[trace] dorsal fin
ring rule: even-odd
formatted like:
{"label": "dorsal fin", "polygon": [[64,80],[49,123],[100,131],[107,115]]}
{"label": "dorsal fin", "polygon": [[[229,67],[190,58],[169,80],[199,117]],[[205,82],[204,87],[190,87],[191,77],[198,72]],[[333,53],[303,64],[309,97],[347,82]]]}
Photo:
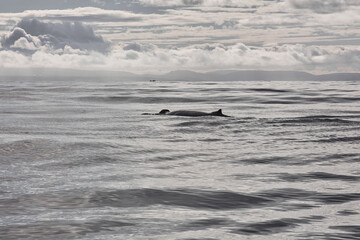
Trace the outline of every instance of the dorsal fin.
{"label": "dorsal fin", "polygon": [[222,109],[217,110],[219,111],[215,111],[211,113],[211,115],[218,116],[222,116],[223,114],[222,113]]}
{"label": "dorsal fin", "polygon": [[228,115],[224,115],[222,112],[222,109],[218,109],[220,110],[211,113],[210,115],[217,116],[230,117]]}

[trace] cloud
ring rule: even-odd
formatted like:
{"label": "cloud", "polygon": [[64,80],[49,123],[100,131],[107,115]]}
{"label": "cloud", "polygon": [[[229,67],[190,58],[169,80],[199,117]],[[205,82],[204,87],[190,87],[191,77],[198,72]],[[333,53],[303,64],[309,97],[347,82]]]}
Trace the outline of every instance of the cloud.
{"label": "cloud", "polygon": [[25,68],[30,67],[29,62],[29,57],[22,54],[18,52],[9,50],[4,50],[0,51],[0,67],[5,68],[23,67]]}
{"label": "cloud", "polygon": [[[356,72],[360,71],[360,47],[354,43],[342,48],[341,42],[345,37],[331,33],[325,39],[323,30],[328,28],[317,27],[319,37],[314,35],[314,28],[308,28],[308,25],[324,26],[328,23],[349,24],[358,24],[360,20],[356,15],[356,10],[349,9],[345,12],[336,12],[329,14],[315,14],[308,11],[303,15],[292,18],[292,14],[277,12],[276,14],[260,16],[247,14],[239,16],[237,9],[228,8],[222,19],[217,11],[202,12],[192,9],[183,9],[179,11],[175,9],[168,9],[162,14],[151,14],[140,23],[121,22],[120,27],[114,27],[113,23],[98,22],[97,28],[109,36],[117,36],[116,40],[111,43],[103,38],[99,32],[95,33],[93,28],[83,23],[66,21],[54,17],[61,14],[60,10],[47,15],[43,12],[37,12],[25,13],[26,17],[18,22],[15,26],[0,37],[0,67],[23,67],[27,68],[38,67],[86,69],[117,70],[128,71],[137,73],[156,72],[166,72],[179,69],[201,71],[208,71],[226,69],[301,70],[316,72],[339,71],[349,71]],[[337,41],[337,45],[309,46],[306,41],[316,44],[317,39]],[[357,41],[356,31],[350,32],[346,28],[340,27],[350,40]],[[73,12],[64,11],[69,13],[62,16],[72,16]],[[36,14],[37,18],[28,18],[32,14]],[[334,30],[339,31],[339,25],[335,25]],[[108,33],[115,29],[119,29],[114,33]],[[296,44],[303,40],[304,44]],[[87,12],[83,17],[88,18]],[[292,31],[292,36],[287,32]]]}
{"label": "cloud", "polygon": [[123,50],[128,51],[128,50],[132,50],[138,52],[148,52],[155,49],[155,46],[150,44],[146,44],[146,45],[144,44],[132,43],[130,44],[129,44],[123,47]]}
{"label": "cloud", "polygon": [[[356,27],[360,22],[360,9],[353,5],[343,12],[337,12],[326,14],[314,14],[311,10],[302,11],[299,15],[299,10],[290,5],[288,0],[266,0],[231,1],[239,6],[246,4],[243,8],[231,8],[225,7],[220,4],[230,4],[228,1],[211,1],[204,1],[199,5],[189,5],[162,7],[142,5],[143,8],[154,8],[162,10],[151,14],[143,14],[118,10],[111,10],[89,7],[71,9],[43,10],[29,10],[24,12],[0,14],[0,25],[4,26],[2,32],[7,30],[15,23],[10,23],[9,20],[18,22],[22,19],[36,19],[43,22],[57,23],[79,21],[83,23],[90,24],[97,33],[101,33],[106,39],[116,42],[135,43],[150,43],[170,47],[188,46],[197,43],[212,43],[221,42],[225,44],[234,44],[238,42],[243,42],[254,45],[274,43],[308,43],[315,44],[321,40],[324,44],[325,37],[332,37],[330,44],[349,44],[344,37],[344,31],[358,38]],[[147,2],[155,4],[184,4],[184,1],[173,1],[147,0]],[[313,34],[314,29],[329,33],[325,35]],[[213,4],[214,7],[204,7]],[[137,6],[141,4],[137,1]],[[73,48],[78,48],[72,45]]]}
{"label": "cloud", "polygon": [[50,10],[26,11],[22,14],[26,15],[52,20],[56,19],[60,20],[73,21],[100,22],[138,22],[143,18],[143,14],[136,14],[129,12],[118,10],[107,10],[99,8],[91,7],[83,7],[85,8],[80,8],[60,10]]}
{"label": "cloud", "polygon": [[0,14],[0,21],[5,22],[11,19],[17,21],[27,18],[29,19],[48,20],[55,21],[53,20],[66,21],[78,21],[103,23],[106,22],[138,22],[142,20],[146,15],[142,14],[137,14],[125,11],[117,10],[107,10],[99,8],[93,7],[80,7],[82,8],[66,9],[38,10],[27,10],[23,12],[11,13],[4,13]]}
{"label": "cloud", "polygon": [[163,7],[180,6],[196,6],[219,7],[217,6],[224,7],[246,7],[253,3],[254,5],[256,2],[256,0],[251,0],[246,3],[242,1],[236,0],[139,0],[141,4],[159,6]]}
{"label": "cloud", "polygon": [[12,32],[8,33],[9,34],[4,35],[0,42],[3,48],[18,48],[23,49],[34,50],[41,45],[41,40],[35,36],[33,36],[29,34],[23,29],[19,27],[15,27]]}
{"label": "cloud", "polygon": [[191,5],[199,5],[203,3],[205,1],[201,0],[140,0],[140,2],[146,5],[164,6],[174,6]]}
{"label": "cloud", "polygon": [[299,44],[292,44],[276,45],[264,47],[250,47],[242,43],[227,46],[220,44],[205,44],[173,49],[160,48],[156,46],[142,46],[135,48],[130,48],[126,45],[115,49],[109,57],[104,59],[104,64],[113,68],[137,72],[166,72],[172,70],[185,70],[206,71],[226,69],[234,69],[301,70],[317,72],[345,71],[360,71],[360,47],[350,48],[337,47],[332,48],[313,46],[307,46]]}
{"label": "cloud", "polygon": [[26,50],[34,50],[42,48],[46,48],[54,50],[63,49],[67,46],[76,49],[101,52],[106,53],[109,49],[110,43],[106,41],[100,36],[95,34],[92,28],[79,22],[61,22],[57,23],[45,22],[35,19],[22,19],[11,32],[3,36],[0,41],[3,48],[9,49],[12,48]]}
{"label": "cloud", "polygon": [[318,23],[322,25],[331,25],[331,27],[336,26],[348,26],[345,28],[347,32],[351,32],[351,30],[355,30],[360,24],[360,9],[357,9],[353,8],[355,9],[350,9],[346,10],[343,12],[338,12],[326,14],[322,14],[314,17],[314,20]]}
{"label": "cloud", "polygon": [[303,24],[302,19],[296,18],[290,16],[282,15],[258,15],[256,16],[255,16],[244,19],[239,20],[235,27],[247,26],[255,28],[274,28],[278,27],[297,26]]}
{"label": "cloud", "polygon": [[37,47],[35,43],[31,41],[31,42],[26,38],[24,37],[22,37],[20,38],[14,42],[13,46],[12,47],[14,48],[28,50],[36,50]]}
{"label": "cloud", "polygon": [[60,68],[114,70],[124,71],[128,71],[136,73],[162,73],[174,70],[184,70],[207,71],[227,69],[296,70],[302,70],[316,72],[349,71],[356,72],[360,71],[360,47],[329,47],[307,46],[299,44],[291,44],[277,45],[262,47],[250,47],[242,43],[227,46],[220,44],[204,44],[168,49],[170,48],[161,48],[155,45],[149,44],[132,43],[113,46],[111,52],[104,54],[94,51],[86,52],[66,46],[61,52],[49,51],[43,48],[35,51],[34,54],[26,55],[12,49],[0,51],[0,67],[37,67]]}
{"label": "cloud", "polygon": [[291,6],[297,9],[308,9],[313,11],[317,13],[329,13],[340,12],[345,10],[352,6],[360,6],[360,2],[357,0],[288,0]]}

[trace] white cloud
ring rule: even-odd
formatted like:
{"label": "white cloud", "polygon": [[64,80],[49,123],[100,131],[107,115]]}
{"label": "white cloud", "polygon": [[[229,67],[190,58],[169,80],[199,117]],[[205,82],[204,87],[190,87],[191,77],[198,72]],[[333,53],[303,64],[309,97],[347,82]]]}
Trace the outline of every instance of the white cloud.
{"label": "white cloud", "polygon": [[253,0],[249,0],[244,3],[244,1],[234,0],[140,0],[140,2],[146,5],[163,6],[198,6],[196,5],[204,6],[217,7],[215,6],[230,7],[245,7],[252,6],[249,4],[253,4],[253,6],[259,2],[260,1]]}
{"label": "white cloud", "polygon": [[34,50],[41,45],[41,40],[36,37],[29,34],[23,29],[18,27],[15,27],[11,32],[4,35],[0,40],[1,44],[3,48],[18,48],[25,49]]}
{"label": "white cloud", "polygon": [[360,47],[350,48],[326,48],[296,44],[278,45],[266,47],[249,47],[244,44],[240,43],[230,46],[224,46],[220,44],[195,46],[173,49],[169,49],[159,48],[155,46],[142,46],[143,51],[135,51],[132,49],[124,50],[125,46],[122,49],[118,48],[111,53],[108,58],[104,58],[105,62],[101,64],[118,69],[129,70],[136,72],[148,72],[155,71],[166,72],[172,70],[184,69],[188,70],[207,71],[222,69],[265,69],[327,71],[340,70],[343,68],[352,69],[352,71],[360,71]]}
{"label": "white cloud", "polygon": [[[166,72],[172,70],[184,69],[200,71],[207,71],[219,69],[269,69],[325,71],[360,71],[359,49],[360,35],[356,30],[360,23],[359,7],[355,1],[343,0],[333,0],[333,5],[325,5],[326,1],[290,0],[278,1],[274,0],[224,1],[141,0],[143,4],[154,4],[150,8],[162,9],[154,14],[143,14],[94,8],[83,8],[59,10],[35,10],[18,13],[0,14],[0,24],[7,26],[1,29],[4,33],[0,39],[0,67],[38,67],[119,70],[137,72]],[[8,22],[16,20],[17,24]]]}
{"label": "white cloud", "polygon": [[240,25],[249,26],[257,26],[262,28],[266,28],[270,27],[274,28],[275,27],[284,27],[288,25],[299,25],[303,23],[301,19],[285,15],[258,15],[244,19],[239,20],[238,23],[237,27],[242,26]]}
{"label": "white cloud", "polygon": [[28,50],[36,50],[37,46],[33,43],[35,42],[30,42],[24,37],[22,37],[20,38],[14,42],[14,44],[10,47],[13,48]]}
{"label": "white cloud", "polygon": [[161,48],[151,44],[126,44],[113,47],[111,52],[105,55],[99,52],[93,52],[83,51],[66,46],[62,52],[49,51],[43,48],[30,55],[25,55],[15,51],[0,51],[0,67],[17,67],[21,66],[32,67],[64,68],[87,69],[118,70],[139,73],[151,73],[166,72],[179,69],[201,71],[208,71],[226,69],[262,69],[293,70],[306,70],[316,72],[341,71],[360,71],[360,47],[337,48],[308,46],[297,44],[278,45],[263,47],[250,47],[240,43],[229,46],[225,46],[221,44],[204,44],[190,47],[176,48],[171,49]]}
{"label": "white cloud", "polygon": [[359,8],[357,9],[350,9],[346,10],[343,12],[337,12],[329,14],[324,14],[316,16],[314,16],[314,20],[318,23],[322,25],[332,24],[330,25],[333,26],[340,26],[338,25],[347,26],[351,27],[350,26],[354,27],[358,25],[360,25],[360,10]]}
{"label": "white cloud", "polygon": [[0,41],[4,48],[14,48],[30,50],[34,50],[41,47],[46,47],[50,49],[64,49],[66,45],[74,49],[98,51],[103,53],[107,52],[110,46],[110,43],[106,41],[100,36],[95,34],[92,28],[81,23],[77,22],[72,23],[68,22],[54,23],[40,21],[36,19],[22,19],[11,32],[3,36]]}
{"label": "white cloud", "polygon": [[105,22],[137,22],[141,21],[143,17],[147,16],[143,14],[137,14],[125,11],[117,10],[107,10],[99,8],[93,7],[80,7],[82,8],[66,9],[38,10],[27,10],[23,12],[13,13],[0,13],[0,20],[4,23],[9,20],[19,21],[26,18],[35,18],[41,20],[50,20],[54,21],[58,20],[63,21],[73,21],[94,22],[98,23]]}
{"label": "white cloud", "polygon": [[[115,10],[107,10],[93,7],[59,10],[31,10],[19,13],[0,14],[0,24],[9,25],[8,20],[35,19],[45,22],[58,23],[78,21],[91,25],[96,33],[100,33],[108,39],[115,42],[149,42],[169,47],[189,45],[196,43],[213,43],[220,42],[233,45],[237,42],[245,42],[249,44],[290,43],[303,43],[321,41],[324,37],[337,36],[337,41],[341,43],[344,29],[353,33],[360,22],[360,8],[353,5],[343,12],[337,12],[326,14],[318,14],[308,10],[300,11],[289,4],[291,0],[275,1],[252,0],[245,2],[248,6],[246,8],[208,7],[197,5],[185,8],[171,7],[164,9],[160,12],[149,14],[141,14]],[[205,1],[201,4],[223,4],[225,1]],[[313,35],[314,29],[327,34],[323,35],[319,34]],[[240,6],[244,1],[232,1]],[[172,0],[163,3],[171,4]],[[65,42],[62,47],[69,44]],[[74,49],[78,47],[71,45]],[[343,26],[341,28],[334,26]]]}
{"label": "white cloud", "polygon": [[0,67],[5,68],[24,67],[24,68],[29,67],[30,67],[29,57],[22,54],[18,52],[9,50],[4,50],[0,51]]}
{"label": "white cloud", "polygon": [[301,9],[308,9],[318,13],[327,13],[340,12],[345,10],[352,6],[360,6],[360,2],[357,0],[288,0],[288,1],[294,8]]}

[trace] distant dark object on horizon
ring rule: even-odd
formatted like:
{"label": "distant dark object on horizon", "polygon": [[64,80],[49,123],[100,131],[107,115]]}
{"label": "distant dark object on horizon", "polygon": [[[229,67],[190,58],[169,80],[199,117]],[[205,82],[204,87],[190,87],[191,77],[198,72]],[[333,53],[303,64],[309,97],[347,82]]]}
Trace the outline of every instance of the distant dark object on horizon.
{"label": "distant dark object on horizon", "polygon": [[175,111],[171,111],[167,109],[163,109],[158,113],[154,114],[144,113],[141,115],[166,115],[183,116],[192,117],[211,116],[216,116],[227,117],[231,117],[227,115],[225,115],[222,113],[222,109],[220,109],[217,111],[216,111],[209,113],[198,111],[180,110]]}
{"label": "distant dark object on horizon", "polygon": [[154,79],[150,79],[149,82],[156,82],[156,80]]}

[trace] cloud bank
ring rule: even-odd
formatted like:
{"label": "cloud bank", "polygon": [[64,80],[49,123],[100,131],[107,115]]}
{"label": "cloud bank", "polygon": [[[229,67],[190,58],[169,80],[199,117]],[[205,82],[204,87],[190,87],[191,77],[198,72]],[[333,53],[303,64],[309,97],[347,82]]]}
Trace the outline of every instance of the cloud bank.
{"label": "cloud bank", "polygon": [[294,44],[277,45],[265,47],[249,47],[242,43],[226,46],[221,44],[203,45],[172,49],[165,49],[154,46],[124,46],[110,57],[115,58],[130,69],[144,68],[149,69],[153,69],[174,70],[178,69],[207,71],[225,69],[252,69],[303,70],[311,71],[315,70],[328,71],[360,70],[360,49],[333,48],[329,49],[319,47]]}
{"label": "cloud bank", "polygon": [[360,25],[360,8],[357,1],[345,0],[253,0],[245,1],[223,0],[138,0],[128,2],[135,6],[140,6],[150,12],[111,10],[92,7],[66,9],[36,10],[0,14],[0,68],[24,67],[29,68],[36,67],[115,70],[142,73],[150,72],[155,73],[180,70],[209,71],[227,69],[302,70],[318,73],[339,71],[344,72],[360,72],[360,35],[357,30]]}
{"label": "cloud bank", "polygon": [[92,28],[79,22],[60,22],[56,23],[48,22],[44,22],[37,19],[26,19],[28,18],[22,20],[16,25],[12,31],[2,36],[0,41],[3,49],[12,50],[25,52],[42,50],[47,51],[54,51],[58,50],[58,54],[62,50],[76,49],[84,51],[95,51],[105,53],[109,51],[110,43],[106,41],[100,36],[95,34]]}
{"label": "cloud bank", "polygon": [[246,3],[243,2],[245,1],[233,0],[139,0],[141,4],[149,5],[165,7],[178,6],[196,6],[217,7],[242,7],[246,6],[250,3],[256,3],[256,0],[251,0]]}
{"label": "cloud bank", "polygon": [[158,73],[181,69],[185,70],[206,71],[226,69],[261,69],[326,71],[360,71],[360,48],[350,48],[338,47],[332,48],[295,44],[271,45],[267,46],[251,47],[241,43],[229,45],[217,44],[201,44],[183,47],[163,48],[153,44],[139,43],[131,43],[113,44],[110,49],[109,43],[99,35],[95,34],[91,27],[79,23],[59,22],[53,23],[45,22],[35,19],[23,19],[9,32],[2,36],[1,41],[2,49],[0,53],[0,67],[28,67],[94,69],[128,71],[138,73]]}
{"label": "cloud bank", "polygon": [[308,9],[318,13],[328,13],[341,12],[353,6],[360,6],[360,2],[357,0],[288,0],[288,1],[294,8],[299,9]]}

